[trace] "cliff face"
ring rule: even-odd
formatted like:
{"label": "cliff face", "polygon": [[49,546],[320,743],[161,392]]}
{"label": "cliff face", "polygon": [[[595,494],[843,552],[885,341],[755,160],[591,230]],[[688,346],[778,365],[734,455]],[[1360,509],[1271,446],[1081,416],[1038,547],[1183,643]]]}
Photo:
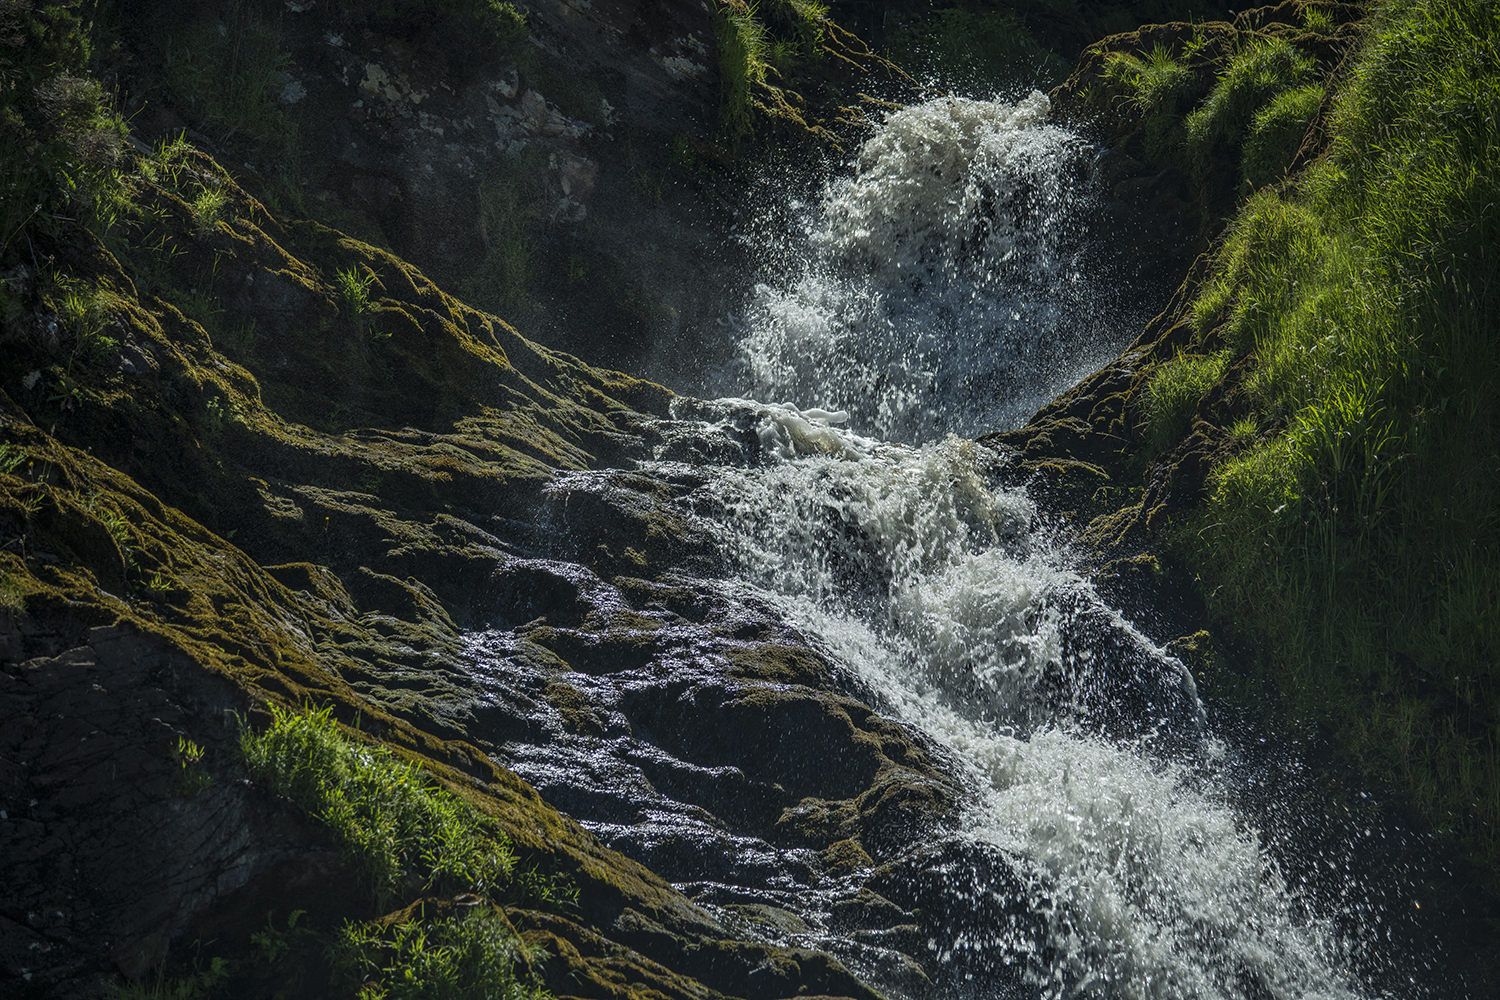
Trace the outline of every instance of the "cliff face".
{"label": "cliff face", "polygon": [[[1013,877],[1003,856],[959,859],[923,843],[958,815],[962,795],[951,769],[921,736],[881,716],[776,609],[734,600],[688,576],[723,556],[674,503],[695,486],[630,473],[633,459],[677,454],[672,422],[695,416],[669,389],[561,354],[676,379],[715,362],[698,336],[746,265],[730,236],[754,162],[836,156],[909,81],[809,5],[759,12],[731,3],[541,3],[526,9],[454,1],[373,5],[274,3],[102,5],[89,27],[70,5],[0,5],[5,200],[0,223],[0,977],[15,996],[167,995],[325,996],[328,942],[343,928],[447,927],[476,907],[504,919],[503,947],[545,946],[527,974],[557,997],[879,995],[828,953],[800,948],[797,916],[732,891],[765,875],[761,844],[827,895],[830,925],[880,957],[879,984],[917,994],[958,974],[933,941],[961,940],[944,872],[985,866],[997,884]],[[1360,6],[1286,3],[1219,24],[1159,24],[1093,45],[1054,100],[1106,144],[1107,226],[1139,246],[1135,274],[1160,280],[1218,241],[1242,194],[1328,158],[1338,90],[1369,31]],[[1254,352],[1226,357],[1167,419],[1152,408],[1163,368],[1234,344],[1229,305],[1194,307],[1215,265],[1203,257],[1174,301],[1123,356],[1012,433],[989,438],[1102,555],[1099,579],[1125,602],[1158,601],[1163,579],[1189,601],[1159,627],[1218,698],[1264,666],[1221,652],[1243,638],[1198,602],[1185,565],[1206,573],[1183,542],[1250,433],[1270,443],[1294,425],[1296,410],[1249,395]],[[410,872],[396,899],[380,896],[331,824],[246,767],[240,733],[267,728],[271,707],[327,707],[348,741],[387,747],[493,821],[526,872],[577,889],[576,904],[537,895],[440,891]],[[1283,43],[1296,51],[1262,99],[1318,85],[1316,98],[1286,112],[1273,169],[1245,156],[1250,118],[1193,146],[1176,131],[1217,89],[1241,51]],[[640,841],[626,859],[561,812],[624,810],[643,826],[661,791],[701,837]],[[517,744],[559,748],[558,767],[597,767],[592,800],[551,803],[494,760]],[[653,789],[622,788],[591,740],[626,744]],[[722,857],[718,892],[692,901],[671,886],[700,871]],[[1028,12],[1044,41],[1084,29],[1041,8]],[[716,411],[745,452],[758,448],[753,428]],[[345,985],[396,990],[389,968]],[[985,921],[1022,921],[998,902]],[[1433,696],[1441,720],[1463,707]],[[103,96],[117,88],[127,127]]]}

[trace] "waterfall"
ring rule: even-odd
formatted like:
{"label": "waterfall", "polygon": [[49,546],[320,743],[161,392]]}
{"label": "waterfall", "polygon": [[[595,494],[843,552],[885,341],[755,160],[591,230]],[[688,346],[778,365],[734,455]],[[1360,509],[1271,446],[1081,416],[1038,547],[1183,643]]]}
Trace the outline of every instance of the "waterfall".
{"label": "waterfall", "polygon": [[791,212],[792,224],[773,232],[756,231],[757,251],[772,263],[737,318],[742,335],[731,385],[737,393],[764,400],[797,399],[849,412],[855,427],[888,440],[918,443],[950,432],[968,436],[1020,423],[1043,402],[1108,359],[1138,318],[1104,282],[1087,280],[1087,227],[1094,200],[1089,181],[1090,149],[1071,132],[1043,123],[1049,103],[1039,92],[1013,105],[949,97],[898,111],[863,145],[850,173],[830,182],[820,201]]}
{"label": "waterfall", "polygon": [[[773,267],[733,319],[740,352],[719,401],[679,398],[654,456],[630,473],[672,487],[662,504],[718,553],[682,582],[711,589],[724,605],[768,609],[836,664],[850,687],[875,709],[925,735],[965,792],[958,828],[911,846],[873,877],[906,879],[927,918],[925,948],[944,970],[934,983],[874,938],[851,938],[829,917],[843,890],[809,878],[805,859],[715,823],[673,789],[745,777],[682,763],[637,731],[591,741],[516,742],[507,762],[557,801],[578,803],[579,818],[606,843],[662,869],[701,903],[759,900],[798,916],[775,940],[832,951],[893,997],[1287,998],[1375,996],[1355,967],[1376,951],[1361,913],[1333,908],[1299,888],[1253,821],[1236,804],[1233,747],[1216,735],[1189,671],[1100,598],[1024,485],[1006,485],[1005,458],[967,438],[1010,425],[1121,347],[1141,317],[1114,306],[1124,295],[1087,280],[1088,146],[1045,120],[1047,99],[1036,93],[1014,104],[946,98],[893,113],[816,203],[794,207],[801,225],[767,237]],[[700,627],[673,620],[675,658],[659,658],[653,675],[597,684],[601,702],[624,704],[652,683],[694,690],[693,657],[711,641]],[[560,504],[626,495],[626,480],[580,472],[551,487]]]}

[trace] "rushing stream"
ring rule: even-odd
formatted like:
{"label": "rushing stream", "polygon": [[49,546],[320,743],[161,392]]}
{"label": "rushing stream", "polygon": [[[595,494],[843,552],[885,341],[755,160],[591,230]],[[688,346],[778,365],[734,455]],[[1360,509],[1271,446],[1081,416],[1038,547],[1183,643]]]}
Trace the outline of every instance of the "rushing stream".
{"label": "rushing stream", "polygon": [[[1046,399],[1121,348],[1140,320],[1084,278],[1090,150],[1076,136],[1044,123],[1046,99],[1037,93],[1015,104],[947,99],[897,112],[815,204],[792,205],[774,237],[763,231],[771,274],[733,319],[740,352],[717,403],[681,398],[653,456],[632,473],[674,485],[668,503],[717,555],[681,580],[795,635],[834,662],[847,693],[915,732],[962,793],[956,823],[902,846],[881,872],[819,878],[811,855],[736,829],[729,806],[706,812],[706,784],[746,780],[739,770],[682,761],[661,736],[607,721],[589,738],[512,743],[508,763],[615,848],[645,861],[742,932],[831,952],[892,997],[1359,997],[1377,994],[1367,981],[1376,930],[1355,903],[1341,909],[1299,888],[1238,800],[1236,749],[1216,734],[1188,670],[1101,600],[1022,485],[1007,485],[1003,457],[965,438],[1017,424]],[[624,706],[673,670],[683,690],[707,691],[692,662],[707,633],[673,618],[672,653],[635,675],[586,681],[598,705]],[[852,931],[837,917],[852,899],[895,872],[910,882],[921,920],[892,930]],[[588,495],[624,494],[621,478],[586,472],[558,482],[559,508]],[[747,904],[786,916],[743,921]],[[911,955],[925,956],[933,968],[914,972]]]}

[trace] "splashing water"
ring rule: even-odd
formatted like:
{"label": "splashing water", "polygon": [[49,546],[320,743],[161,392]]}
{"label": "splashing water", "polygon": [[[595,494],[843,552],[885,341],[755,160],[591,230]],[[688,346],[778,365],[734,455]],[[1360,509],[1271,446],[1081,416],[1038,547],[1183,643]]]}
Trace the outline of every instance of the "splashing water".
{"label": "splashing water", "polygon": [[[1119,345],[1132,317],[1101,318],[1108,300],[1081,278],[1086,151],[1077,137],[1044,123],[1046,99],[1036,93],[1015,105],[948,99],[896,112],[862,149],[853,175],[831,184],[791,246],[775,248],[797,264],[780,284],[758,286],[740,320],[739,396],[799,400],[810,407],[745,399],[677,400],[657,455],[639,469],[655,482],[696,483],[673,500],[683,521],[714,538],[727,570],[719,592],[777,610],[846,672],[855,691],[879,711],[929,735],[968,794],[959,830],[939,843],[914,843],[886,867],[918,887],[928,951],[943,968],[935,983],[900,978],[855,942],[815,933],[801,943],[835,952],[895,998],[1347,998],[1373,995],[1351,970],[1365,927],[1299,892],[1232,798],[1233,752],[1212,735],[1191,674],[1102,600],[1022,487],[1001,487],[1005,458],[962,436],[1013,424]],[[590,825],[622,850],[681,837],[682,811],[642,834],[640,819],[603,814]],[[780,870],[773,899],[818,924],[819,891]],[[745,840],[745,870],[778,870],[775,849]],[[608,490],[607,476],[559,477],[559,493]],[[553,768],[556,787],[578,781],[572,765]],[[541,763],[515,765],[534,780],[550,780]]]}
{"label": "splashing water", "polygon": [[852,174],[830,184],[819,205],[803,210],[789,233],[763,234],[760,251],[775,259],[773,279],[755,287],[740,319],[739,389],[757,398],[815,400],[849,413],[856,429],[912,444],[951,432],[970,436],[1020,422],[1041,403],[1106,360],[1136,317],[1121,314],[1111,289],[1085,278],[1086,221],[1092,205],[1089,149],[1073,133],[1043,123],[1049,104],[1037,91],[1016,105],[949,97],[896,112],[861,149]]}
{"label": "splashing water", "polygon": [[[985,883],[952,897],[951,941],[939,942],[940,956],[983,983],[1017,962],[1042,995],[1117,997],[1354,997],[1361,993],[1344,968],[1342,945],[1326,924],[1307,912],[1215,783],[1224,748],[1205,734],[1192,676],[1108,609],[1039,528],[1037,510],[1023,492],[989,486],[997,455],[953,436],[916,449],[864,439],[829,424],[830,415],[727,399],[718,403],[757,423],[760,440],[775,442],[763,464],[718,469],[703,488],[727,514],[717,529],[743,580],[767,595],[855,674],[881,710],[923,730],[952,752],[972,793],[962,835],[1012,858],[1026,904],[1020,916],[983,919],[983,896],[1004,889]],[[1132,719],[1172,730],[1177,753],[1163,753],[1155,732],[1111,739],[1121,689],[1150,696],[1129,706]]]}
{"label": "splashing water", "polygon": [[[1020,964],[1031,995],[1106,997],[1350,997],[1362,994],[1340,937],[1293,891],[1223,788],[1224,747],[1209,735],[1191,674],[1106,606],[1048,537],[1024,491],[993,488],[996,455],[958,437],[1014,424],[1121,345],[1138,316],[1113,315],[1106,295],[1083,277],[1082,235],[1088,207],[1087,150],[1073,134],[1044,123],[1048,101],[1037,92],[1014,105],[948,98],[896,112],[862,149],[852,175],[831,184],[820,206],[807,211],[787,279],[757,286],[742,319],[740,391],[763,398],[798,398],[837,410],[720,401],[756,421],[763,462],[719,471],[707,486],[723,511],[722,538],[743,579],[773,598],[855,674],[884,711],[929,733],[954,754],[973,793],[963,835],[1010,858],[1026,899],[1023,917],[955,918],[940,951],[984,997],[997,967]],[[1000,888],[976,883],[958,906],[979,914]]]}

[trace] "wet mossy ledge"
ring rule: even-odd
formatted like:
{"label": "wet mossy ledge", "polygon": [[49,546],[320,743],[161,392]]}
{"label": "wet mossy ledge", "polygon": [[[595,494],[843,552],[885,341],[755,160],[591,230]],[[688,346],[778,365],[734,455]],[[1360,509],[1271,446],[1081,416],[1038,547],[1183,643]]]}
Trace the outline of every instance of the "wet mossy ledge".
{"label": "wet mossy ledge", "polygon": [[[312,222],[282,223],[214,158],[186,142],[134,143],[86,70],[84,47],[25,50],[34,61],[6,78],[7,194],[25,190],[30,210],[5,215],[0,386],[0,686],[3,989],[12,996],[323,996],[333,982],[348,994],[401,996],[509,976],[519,995],[708,997],[875,994],[830,957],[738,938],[644,867],[608,850],[475,746],[424,697],[457,651],[461,629],[501,622],[537,597],[528,587],[510,606],[493,597],[515,549],[531,547],[552,477],[644,453],[672,395],[660,386],[589,366],[525,340],[501,320],[460,303],[392,253]],[[445,862],[424,843],[373,883],[368,851],[352,848],[397,830],[384,818],[338,822],[338,800],[310,805],[240,740],[307,711],[332,743],[379,762],[388,783],[409,785],[439,826],[484,829],[487,844]],[[579,558],[606,573],[650,574],[681,553],[683,531],[646,513],[622,533],[601,522]],[[34,16],[82,33],[70,7],[45,7]],[[514,894],[492,875],[510,867],[508,880],[548,891]],[[9,5],[21,28],[56,29]]]}

